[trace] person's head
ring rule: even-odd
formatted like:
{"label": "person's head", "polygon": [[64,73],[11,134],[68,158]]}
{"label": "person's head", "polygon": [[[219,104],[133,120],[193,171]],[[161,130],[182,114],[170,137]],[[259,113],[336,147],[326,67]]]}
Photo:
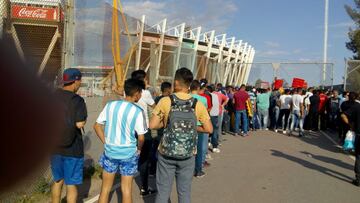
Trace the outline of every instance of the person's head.
{"label": "person's head", "polygon": [[314,89],[312,93],[314,94],[312,95],[318,95],[319,93],[319,91]]}
{"label": "person's head", "polygon": [[302,88],[297,88],[294,90],[294,94],[301,94],[302,92]]}
{"label": "person's head", "polygon": [[290,93],[290,89],[285,89],[284,93],[285,95],[289,95]]}
{"label": "person's head", "polygon": [[142,91],[144,86],[144,81],[139,80],[131,78],[125,81],[124,90],[127,98],[133,102],[137,102],[140,100]]}
{"label": "person's head", "polygon": [[349,92],[345,91],[342,93],[342,97],[346,100],[349,100]]}
{"label": "person's head", "polygon": [[143,70],[137,70],[133,72],[132,71],[131,78],[134,79],[144,81],[146,84],[146,72]]}
{"label": "person's head", "polygon": [[218,83],[216,87],[216,88],[218,91],[222,90],[223,86],[222,83]]}
{"label": "person's head", "polygon": [[215,86],[213,85],[209,85],[208,84],[207,89],[211,94],[215,89]]}
{"label": "person's head", "polygon": [[193,76],[192,72],[188,69],[184,67],[179,69],[178,69],[175,74],[174,83],[174,88],[175,92],[181,91],[185,92],[189,90],[190,85],[193,80]]}
{"label": "person's head", "polygon": [[64,69],[63,78],[63,88],[68,90],[74,92],[74,93],[78,91],[81,85],[81,81],[82,75],[80,71],[78,69],[74,68],[69,68],[65,70]]}
{"label": "person's head", "polygon": [[314,88],[313,87],[309,87],[311,88],[308,88],[308,92],[314,93],[312,92],[314,92]]}
{"label": "person's head", "polygon": [[194,92],[198,92],[199,91],[201,86],[199,81],[197,80],[193,80],[190,86],[190,91],[192,92],[196,91]]}
{"label": "person's head", "polygon": [[172,84],[168,82],[163,82],[161,85],[161,91],[163,96],[169,96],[171,94],[172,90]]}
{"label": "person's head", "polygon": [[337,98],[339,96],[339,92],[337,90],[333,90],[333,97]]}
{"label": "person's head", "polygon": [[354,92],[350,92],[349,95],[349,101],[354,102],[355,102],[356,99],[358,99],[358,94]]}
{"label": "person's head", "polygon": [[240,87],[240,90],[245,91],[246,87],[245,83],[244,85],[243,83]]}

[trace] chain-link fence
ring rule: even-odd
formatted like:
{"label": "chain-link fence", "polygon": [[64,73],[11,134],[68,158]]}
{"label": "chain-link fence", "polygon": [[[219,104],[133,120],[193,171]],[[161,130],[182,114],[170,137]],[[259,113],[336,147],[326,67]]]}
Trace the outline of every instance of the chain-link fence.
{"label": "chain-link fence", "polygon": [[350,60],[346,61],[346,70],[344,80],[344,90],[349,91],[360,92],[360,60]]}
{"label": "chain-link fence", "polygon": [[[66,10],[66,6],[63,0],[0,0],[0,38],[8,40],[14,45],[20,57],[30,68],[34,68],[41,78],[51,84],[59,73],[62,66],[64,33],[64,29]],[[0,194],[0,202],[39,202],[46,201],[49,196],[51,177],[49,170],[49,164],[44,164],[35,171],[25,180],[4,194]]]}
{"label": "chain-link fence", "polygon": [[248,82],[251,85],[255,85],[256,81],[260,80],[269,82],[273,82],[275,77],[279,79],[284,79],[284,87],[291,87],[293,78],[300,78],[304,79],[307,83],[309,87],[312,86],[316,87],[325,86],[333,86],[334,77],[333,74],[334,65],[331,63],[276,63],[253,63],[252,66]]}

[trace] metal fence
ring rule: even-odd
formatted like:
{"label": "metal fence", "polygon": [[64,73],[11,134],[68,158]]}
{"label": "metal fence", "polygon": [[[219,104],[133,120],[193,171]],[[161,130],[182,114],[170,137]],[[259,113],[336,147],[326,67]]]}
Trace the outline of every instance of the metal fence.
{"label": "metal fence", "polygon": [[283,79],[284,81],[284,85],[290,87],[292,82],[293,78],[300,78],[305,79],[309,86],[319,87],[322,86],[333,86],[334,80],[334,64],[330,63],[309,63],[286,62],[282,63],[253,63],[251,70],[248,85],[255,85],[256,81],[261,80],[269,82],[273,82],[274,78]]}
{"label": "metal fence", "polygon": [[347,60],[346,63],[345,73],[344,82],[344,90],[349,91],[360,92],[360,60]]}

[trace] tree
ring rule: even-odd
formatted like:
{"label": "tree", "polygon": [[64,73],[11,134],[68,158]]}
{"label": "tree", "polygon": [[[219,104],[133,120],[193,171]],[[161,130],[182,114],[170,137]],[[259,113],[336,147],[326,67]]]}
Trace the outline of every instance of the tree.
{"label": "tree", "polygon": [[356,60],[360,59],[360,52],[359,54],[360,48],[360,0],[354,0],[356,7],[357,8],[352,8],[351,6],[347,5],[345,5],[345,8],[348,14],[355,23],[357,28],[353,29],[351,27],[348,34],[350,41],[346,43],[346,45],[347,49],[348,49],[354,53],[353,59],[357,59]]}

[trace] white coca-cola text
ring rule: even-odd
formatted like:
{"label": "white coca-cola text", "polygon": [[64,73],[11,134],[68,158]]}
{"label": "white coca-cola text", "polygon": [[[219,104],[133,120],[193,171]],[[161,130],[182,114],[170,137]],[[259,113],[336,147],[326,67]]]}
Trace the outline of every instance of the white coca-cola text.
{"label": "white coca-cola text", "polygon": [[47,17],[48,10],[42,9],[38,9],[30,10],[26,8],[23,8],[19,11],[18,16],[20,17],[35,18],[46,19]]}

